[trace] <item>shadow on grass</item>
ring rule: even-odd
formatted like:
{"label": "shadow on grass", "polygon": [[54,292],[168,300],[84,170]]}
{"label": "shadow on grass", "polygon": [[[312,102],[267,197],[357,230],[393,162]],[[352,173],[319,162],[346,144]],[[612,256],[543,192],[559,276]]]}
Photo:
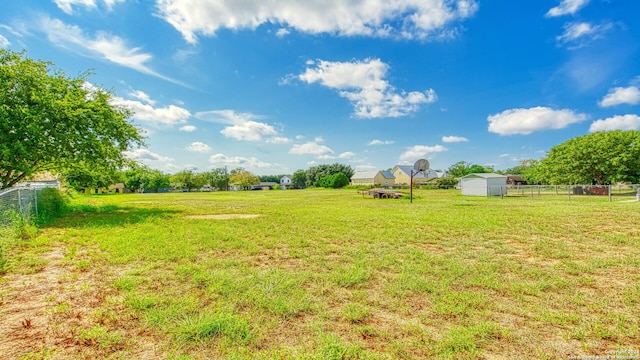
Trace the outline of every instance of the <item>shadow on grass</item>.
{"label": "shadow on grass", "polygon": [[149,208],[127,207],[112,205],[103,205],[99,206],[91,205],[72,205],[66,214],[53,223],[49,224],[43,227],[56,228],[79,227],[84,228],[117,227],[126,225],[146,222],[165,218],[168,220],[181,211],[164,209]]}

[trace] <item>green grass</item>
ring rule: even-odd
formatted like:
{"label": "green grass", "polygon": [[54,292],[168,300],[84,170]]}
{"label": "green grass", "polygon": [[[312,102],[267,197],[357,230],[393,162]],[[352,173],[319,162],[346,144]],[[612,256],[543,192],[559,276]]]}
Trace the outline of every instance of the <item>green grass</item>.
{"label": "green grass", "polygon": [[[355,190],[307,190],[212,193],[176,193],[75,197],[68,206],[74,210],[4,256],[8,272],[28,274],[45,265],[36,258],[54,244],[62,244],[66,250],[65,263],[79,275],[65,281],[81,281],[86,274],[99,273],[104,277],[90,286],[103,287],[110,298],[99,306],[114,319],[84,330],[79,338],[98,349],[103,348],[126,357],[134,340],[122,335],[119,328],[136,329],[130,334],[146,334],[142,340],[160,343],[167,358],[294,359],[473,359],[499,355],[505,358],[565,358],[568,353],[602,355],[603,349],[632,349],[640,343],[640,208],[638,203],[566,196],[488,198],[463,197],[453,190],[417,190],[413,205],[406,199],[375,200],[358,194]],[[252,219],[191,219],[187,215],[260,214]]]}

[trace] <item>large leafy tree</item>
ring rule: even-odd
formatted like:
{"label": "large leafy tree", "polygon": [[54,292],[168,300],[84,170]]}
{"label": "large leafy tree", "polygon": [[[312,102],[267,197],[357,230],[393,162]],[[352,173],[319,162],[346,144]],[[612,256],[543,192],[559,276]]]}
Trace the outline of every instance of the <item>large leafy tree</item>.
{"label": "large leafy tree", "polygon": [[142,137],[139,130],[128,121],[130,110],[111,105],[112,94],[100,88],[88,86],[88,72],[76,78],[70,77],[48,62],[29,59],[26,54],[0,49],[0,189],[11,187],[26,177],[38,172],[48,170],[64,172],[80,164],[84,169],[93,167],[116,170],[126,162],[122,152],[142,143]]}
{"label": "large leafy tree", "polygon": [[228,190],[229,180],[229,174],[226,168],[216,168],[212,170],[205,173],[206,178],[208,184],[217,189],[222,190]]}
{"label": "large leafy tree", "polygon": [[296,170],[292,176],[292,183],[294,187],[299,188],[304,188],[306,184],[307,178],[306,171],[304,170]]}
{"label": "large leafy tree", "polygon": [[259,177],[246,170],[242,168],[237,168],[230,171],[229,183],[244,189],[248,189],[255,185],[260,183]]}
{"label": "large leafy tree", "polygon": [[306,181],[307,185],[311,185],[318,186],[318,181],[324,177],[332,175],[339,173],[343,173],[348,178],[352,178],[354,171],[351,166],[338,163],[332,164],[326,164],[314,166],[310,168],[306,171]]}
{"label": "large leafy tree", "polygon": [[618,130],[614,131],[598,132],[573,138],[550,149],[549,154],[539,161],[538,174],[544,182],[552,184],[608,184],[622,182],[636,183],[640,182],[640,131],[636,130],[623,131]]}
{"label": "large leafy tree", "polygon": [[123,172],[122,176],[125,187],[134,191],[145,190],[158,191],[158,189],[170,187],[169,175],[166,174],[158,170],[136,164],[135,164]]}
{"label": "large leafy tree", "polygon": [[190,170],[185,170],[172,175],[170,178],[171,183],[178,188],[187,189],[189,190],[201,188],[204,185],[208,183],[208,179],[205,173],[195,173]]}

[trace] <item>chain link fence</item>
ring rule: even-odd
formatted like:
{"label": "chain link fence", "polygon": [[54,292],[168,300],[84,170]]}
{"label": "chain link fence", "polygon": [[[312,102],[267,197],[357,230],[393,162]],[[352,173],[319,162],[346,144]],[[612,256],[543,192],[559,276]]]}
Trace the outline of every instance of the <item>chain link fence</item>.
{"label": "chain link fence", "polygon": [[501,194],[501,197],[529,197],[533,199],[548,196],[562,196],[568,199],[595,196],[601,197],[610,201],[624,200],[625,201],[640,201],[640,185],[636,184],[620,184],[616,185],[507,185],[502,192],[498,191],[494,193]]}
{"label": "chain link fence", "polygon": [[28,186],[20,186],[14,187],[0,191],[0,226],[11,226],[17,219],[31,220],[33,216],[38,217],[38,193],[46,187],[55,187],[49,184],[30,183]]}

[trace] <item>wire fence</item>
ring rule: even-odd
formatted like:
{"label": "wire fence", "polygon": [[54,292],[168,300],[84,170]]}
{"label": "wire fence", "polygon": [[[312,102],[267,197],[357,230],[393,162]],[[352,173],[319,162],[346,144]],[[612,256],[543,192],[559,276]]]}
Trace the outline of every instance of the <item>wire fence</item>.
{"label": "wire fence", "polygon": [[0,191],[0,226],[10,226],[16,221],[20,219],[31,220],[33,216],[38,217],[38,194],[42,189],[54,186],[44,183],[30,183],[30,185],[13,187],[5,190]]}
{"label": "wire fence", "polygon": [[626,201],[640,201],[640,184],[619,184],[617,185],[514,185],[495,187],[490,187],[489,192],[501,197],[529,197],[533,199],[549,196],[562,196],[568,199],[590,197],[600,197],[609,201],[625,200]]}

